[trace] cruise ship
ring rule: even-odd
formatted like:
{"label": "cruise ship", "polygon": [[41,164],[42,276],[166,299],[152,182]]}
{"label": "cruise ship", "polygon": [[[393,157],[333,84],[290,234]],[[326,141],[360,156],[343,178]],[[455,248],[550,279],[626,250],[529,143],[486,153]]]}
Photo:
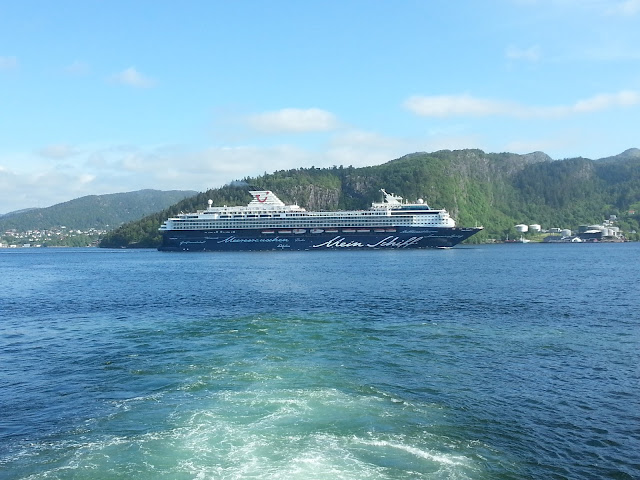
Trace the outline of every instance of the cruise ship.
{"label": "cruise ship", "polygon": [[384,198],[381,203],[373,203],[369,210],[340,211],[308,211],[297,205],[284,204],[271,190],[250,191],[253,200],[246,206],[230,206],[214,207],[209,199],[208,209],[169,218],[158,228],[162,235],[161,251],[232,251],[380,249],[447,248],[454,246],[480,231],[483,227],[458,227],[445,209],[431,209],[421,198],[415,203],[406,203],[402,197],[382,191]]}

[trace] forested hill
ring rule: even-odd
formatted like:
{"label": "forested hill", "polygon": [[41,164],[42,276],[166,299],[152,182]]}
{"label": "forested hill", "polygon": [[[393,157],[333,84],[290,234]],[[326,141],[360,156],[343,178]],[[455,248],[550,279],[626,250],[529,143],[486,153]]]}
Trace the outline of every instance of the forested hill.
{"label": "forested hill", "polygon": [[576,228],[580,224],[600,223],[611,214],[619,216],[621,229],[640,231],[640,149],[630,149],[617,156],[599,160],[580,158],[554,160],[540,152],[523,155],[507,153],[486,153],[480,150],[439,151],[432,153],[414,153],[378,166],[358,168],[346,167],[293,169],[244,180],[188,198],[167,209],[118,228],[102,240],[101,247],[155,247],[161,242],[157,229],[166,218],[177,214],[206,208],[208,198],[216,205],[244,205],[250,201],[249,188],[272,190],[286,203],[296,203],[310,210],[367,209],[372,202],[381,200],[380,189],[384,188],[409,200],[424,199],[434,208],[446,208],[461,226],[485,225],[485,230],[471,239],[478,243],[490,238],[503,238],[512,231],[515,223],[540,224],[545,228],[558,227]]}
{"label": "forested hill", "polygon": [[9,213],[0,217],[0,232],[12,229],[20,231],[41,230],[62,226],[72,229],[107,229],[116,227],[128,222],[139,219],[153,212],[166,208],[187,197],[192,197],[197,191],[163,191],[146,189],[132,192],[86,196],[45,208],[38,208]]}

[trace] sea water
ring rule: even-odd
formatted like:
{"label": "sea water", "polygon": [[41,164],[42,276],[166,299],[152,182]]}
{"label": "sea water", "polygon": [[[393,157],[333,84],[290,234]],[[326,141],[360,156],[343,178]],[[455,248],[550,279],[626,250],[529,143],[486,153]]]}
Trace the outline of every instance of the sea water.
{"label": "sea water", "polygon": [[640,479],[640,244],[520,244],[515,245],[459,246],[451,250],[228,253],[162,253],[152,250],[50,249],[0,249],[0,478],[5,479],[614,479]]}

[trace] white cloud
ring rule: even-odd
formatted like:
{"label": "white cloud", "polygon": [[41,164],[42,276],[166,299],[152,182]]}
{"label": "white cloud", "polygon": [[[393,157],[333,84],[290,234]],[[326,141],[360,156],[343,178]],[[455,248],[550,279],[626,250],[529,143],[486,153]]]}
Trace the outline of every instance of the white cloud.
{"label": "white cloud", "polygon": [[396,148],[403,142],[399,139],[385,136],[375,132],[355,129],[351,129],[340,133],[333,136],[330,143],[335,146],[340,145],[348,145],[354,147],[365,146],[380,149],[391,149]]}
{"label": "white cloud", "polygon": [[287,108],[281,110],[253,115],[248,118],[248,124],[256,130],[268,133],[307,132],[314,132],[329,131],[335,129],[338,123],[336,117],[331,113],[321,109],[316,108],[304,109]]}
{"label": "white cloud", "polygon": [[524,138],[512,140],[498,148],[501,151],[511,152],[523,154],[539,151],[547,152],[552,151],[579,151],[579,145],[584,144],[584,140],[578,132],[569,130],[564,130],[561,132],[556,132],[551,135],[535,138],[524,139]]}
{"label": "white cloud", "polygon": [[111,82],[134,87],[139,88],[149,88],[155,86],[156,82],[155,80],[140,73],[134,67],[130,67],[120,72],[115,74],[110,77]]}
{"label": "white cloud", "polygon": [[640,91],[626,90],[611,94],[606,93],[580,100],[571,105],[545,106],[530,106],[497,100],[476,98],[467,94],[434,96],[414,96],[406,100],[404,104],[407,109],[420,116],[431,117],[472,116],[501,116],[523,118],[546,118],[561,117],[575,114],[588,113],[606,110],[613,108],[628,107],[640,104]]}
{"label": "white cloud", "polygon": [[516,60],[524,60],[532,62],[538,61],[541,57],[541,53],[539,45],[535,45],[525,49],[522,49],[518,47],[512,46],[507,47],[505,52],[505,56],[509,59]]}
{"label": "white cloud", "polygon": [[69,145],[65,144],[54,144],[43,147],[37,152],[44,157],[54,159],[64,159],[72,156],[78,154],[77,150],[73,147]]}
{"label": "white cloud", "polygon": [[608,44],[604,41],[595,46],[585,49],[581,55],[588,61],[594,61],[619,62],[630,61],[635,62],[640,60],[640,49],[638,46],[624,45],[614,42]]}
{"label": "white cloud", "polygon": [[0,56],[0,71],[3,70],[12,70],[17,68],[18,66],[18,61],[16,57],[10,56]]}
{"label": "white cloud", "polygon": [[[24,208],[45,207],[90,194],[96,193],[91,184],[92,180],[89,175],[78,174],[71,172],[64,172],[53,169],[24,172],[19,172],[0,167],[0,213],[6,213]],[[112,193],[106,191],[102,193]]]}
{"label": "white cloud", "polygon": [[[253,145],[217,146],[197,150],[168,146],[137,147],[129,145],[68,147],[64,145],[45,147],[49,157],[43,158],[42,151],[29,154],[12,154],[0,156],[0,213],[31,207],[45,207],[86,195],[133,191],[145,188],[169,190],[178,189],[203,191],[209,188],[219,187],[234,180],[292,168],[309,167],[330,167],[334,165],[366,166],[385,162],[421,148],[422,144],[408,144],[404,141],[362,131],[350,131],[337,136],[325,149],[314,150],[292,145],[260,146]],[[63,156],[66,152],[78,152],[62,163],[46,161],[52,156]]]}
{"label": "white cloud", "polygon": [[404,106],[417,115],[424,116],[443,117],[461,115],[477,116],[498,115],[506,115],[513,111],[516,106],[507,102],[477,98],[465,94],[459,95],[419,96],[411,97],[405,101]]}
{"label": "white cloud", "polygon": [[77,179],[78,183],[82,185],[89,184],[95,181],[96,177],[95,175],[89,174],[81,174]]}
{"label": "white cloud", "polygon": [[374,132],[356,129],[351,129],[336,134],[330,140],[326,150],[314,164],[318,167],[328,167],[341,165],[358,167],[374,165],[383,163],[407,153],[411,140],[391,137]]}
{"label": "white cloud", "polygon": [[632,16],[637,15],[640,11],[640,0],[627,0],[617,3],[612,7],[608,9],[607,13],[615,15]]}
{"label": "white cloud", "polygon": [[87,75],[90,69],[88,63],[76,60],[70,64],[64,67],[64,72],[70,75],[78,76]]}
{"label": "white cloud", "polygon": [[614,94],[600,94],[587,99],[581,100],[575,103],[571,108],[572,112],[579,113],[600,111],[617,107],[627,107],[640,104],[640,93],[636,91],[621,91]]}

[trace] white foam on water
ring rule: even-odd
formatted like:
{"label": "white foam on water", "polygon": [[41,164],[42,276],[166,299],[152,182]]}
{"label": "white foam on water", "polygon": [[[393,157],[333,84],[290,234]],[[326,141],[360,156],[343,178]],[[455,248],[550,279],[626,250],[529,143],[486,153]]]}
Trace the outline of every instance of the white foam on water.
{"label": "white foam on water", "polygon": [[[195,478],[237,478],[302,479],[343,478],[374,479],[412,477],[421,478],[438,473],[438,478],[464,478],[477,467],[466,457],[438,451],[437,438],[432,446],[424,445],[426,435],[394,437],[369,431],[369,418],[388,416],[393,423],[394,412],[386,412],[386,408],[403,408],[401,404],[388,398],[351,394],[329,388],[312,390],[296,389],[221,392],[206,409],[197,410],[186,416],[182,415],[183,428],[175,433],[180,435],[173,452],[177,471],[186,471]],[[353,435],[354,431],[366,436]]]}
{"label": "white foam on water", "polygon": [[[429,418],[430,406],[412,405],[376,391],[356,392],[330,388],[268,388],[260,382],[247,389],[209,391],[203,387],[202,395],[194,396],[190,392],[200,389],[202,380],[192,377],[189,382],[171,392],[112,401],[116,411],[88,423],[89,431],[83,431],[75,442],[54,441],[42,459],[32,458],[35,463],[56,457],[56,462],[45,467],[46,471],[31,476],[32,480],[50,478],[94,478],[120,475],[141,480],[185,478],[202,479],[336,479],[441,478],[455,479],[471,478],[470,473],[479,473],[479,466],[462,454],[452,455],[448,439],[428,434],[428,428],[411,430],[404,422],[416,413],[423,420]],[[154,431],[145,430],[146,422]]]}
{"label": "white foam on water", "polygon": [[388,448],[402,450],[410,454],[439,464],[455,466],[463,466],[468,467],[471,463],[468,458],[463,456],[449,455],[427,451],[410,445],[384,440],[370,440],[356,439],[355,441],[369,446]]}

